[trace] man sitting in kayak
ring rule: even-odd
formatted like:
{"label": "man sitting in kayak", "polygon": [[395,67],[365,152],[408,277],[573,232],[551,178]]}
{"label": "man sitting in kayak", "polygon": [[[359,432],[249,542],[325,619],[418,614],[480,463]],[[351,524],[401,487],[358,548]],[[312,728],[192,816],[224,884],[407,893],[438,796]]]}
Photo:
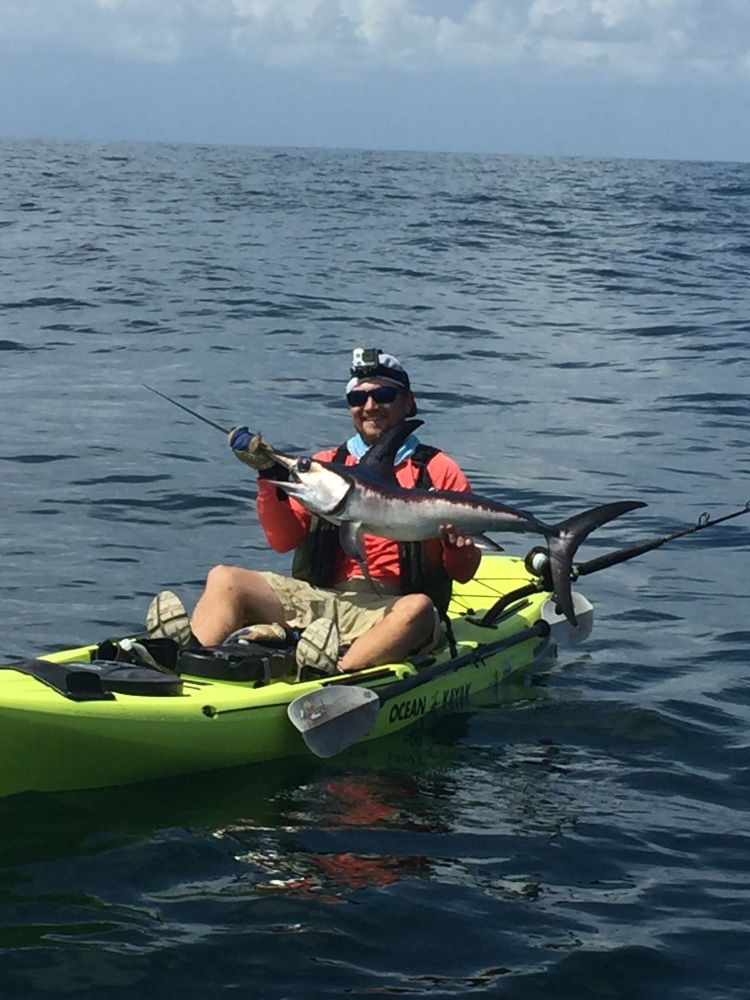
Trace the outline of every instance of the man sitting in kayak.
{"label": "man sitting in kayak", "polygon": [[[221,564],[212,569],[190,620],[178,597],[166,590],[153,599],[146,620],[151,635],[173,637],[182,645],[217,645],[242,631],[250,641],[303,629],[296,655],[300,677],[330,674],[400,661],[437,643],[441,616],[447,609],[452,581],[466,582],[474,576],[482,556],[472,539],[449,525],[441,527],[439,537],[423,543],[401,543],[369,535],[365,536],[366,561],[372,583],[364,578],[360,565],[340,548],[337,526],[319,519],[272,484],[289,473],[266,453],[267,443],[242,426],[229,433],[230,445],[238,458],[257,472],[257,514],[271,548],[281,553],[295,549],[293,577]],[[417,413],[408,373],[395,357],[377,350],[356,348],[345,393],[356,433],[343,445],[317,453],[315,459],[357,464],[381,436]],[[411,433],[397,451],[393,469],[401,486],[469,491],[469,482],[456,463],[439,450],[422,445]]]}

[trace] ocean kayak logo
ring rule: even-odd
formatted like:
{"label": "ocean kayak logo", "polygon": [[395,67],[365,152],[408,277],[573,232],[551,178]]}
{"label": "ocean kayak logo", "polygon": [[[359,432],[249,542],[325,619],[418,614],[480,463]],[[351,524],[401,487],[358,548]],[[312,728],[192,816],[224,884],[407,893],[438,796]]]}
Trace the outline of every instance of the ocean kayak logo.
{"label": "ocean kayak logo", "polygon": [[390,723],[406,721],[424,716],[428,711],[449,710],[454,710],[468,703],[471,692],[471,683],[467,682],[449,689],[443,692],[433,695],[431,703],[428,708],[426,696],[419,696],[405,701],[397,702],[390,707],[389,718]]}

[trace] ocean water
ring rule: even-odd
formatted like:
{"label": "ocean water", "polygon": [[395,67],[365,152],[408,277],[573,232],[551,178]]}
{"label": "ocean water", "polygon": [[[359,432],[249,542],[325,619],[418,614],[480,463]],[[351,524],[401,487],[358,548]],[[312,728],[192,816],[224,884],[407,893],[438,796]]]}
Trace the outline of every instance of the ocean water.
{"label": "ocean water", "polygon": [[[289,559],[268,551],[253,512],[253,483],[217,433],[143,388],[152,384],[224,426],[247,422],[284,449],[303,452],[344,439],[349,427],[343,392],[351,347],[370,344],[399,355],[411,373],[425,425],[422,435],[459,459],[476,489],[555,521],[598,502],[633,497],[650,504],[592,535],[581,552],[587,557],[739,508],[749,499],[750,165],[2,140],[0,144],[0,478],[2,659],[79,644],[141,625],[150,596],[167,586],[194,602],[208,568],[220,561],[284,570]],[[308,759],[122,789],[20,796],[0,801],[0,994],[9,1000],[55,996],[188,998],[234,994],[264,998],[382,995],[719,1000],[748,996],[750,706],[747,574],[750,516],[701,532],[581,581],[598,614],[587,646],[563,653],[526,696],[324,762]]]}

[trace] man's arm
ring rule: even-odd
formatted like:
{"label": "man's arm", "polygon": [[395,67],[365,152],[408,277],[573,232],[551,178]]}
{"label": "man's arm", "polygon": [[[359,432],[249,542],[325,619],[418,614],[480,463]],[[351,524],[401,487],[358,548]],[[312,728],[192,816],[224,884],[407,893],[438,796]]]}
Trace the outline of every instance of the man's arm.
{"label": "man's arm", "polygon": [[[481,551],[470,536],[464,534],[451,525],[441,526],[439,537],[442,549],[442,560],[445,571],[451,579],[464,584],[474,577],[481,560]],[[471,488],[467,478],[455,461],[440,451],[428,464],[429,473],[434,487],[441,490],[454,490],[460,492],[470,492]]]}
{"label": "man's arm", "polygon": [[256,507],[258,518],[269,545],[278,552],[285,552],[295,548],[304,538],[310,525],[310,516],[299,504],[292,505],[288,497],[272,481],[285,479],[288,474],[286,469],[269,454],[272,449],[259,433],[251,432],[246,425],[232,428],[228,434],[229,444],[236,458],[252,469],[257,473],[257,490]]}
{"label": "man's arm", "polygon": [[[256,508],[259,521],[270,547],[279,552],[287,552],[297,547],[306,537],[310,527],[312,514],[294,499],[289,497],[274,484],[273,480],[286,477],[286,469],[275,463],[271,467],[258,469]],[[330,449],[315,454],[315,458],[322,460],[330,460],[336,449]]]}
{"label": "man's arm", "polygon": [[259,522],[271,548],[278,552],[286,552],[292,550],[304,540],[309,529],[311,518],[310,513],[295,502],[291,500],[272,482],[259,476],[257,484],[256,508]]}

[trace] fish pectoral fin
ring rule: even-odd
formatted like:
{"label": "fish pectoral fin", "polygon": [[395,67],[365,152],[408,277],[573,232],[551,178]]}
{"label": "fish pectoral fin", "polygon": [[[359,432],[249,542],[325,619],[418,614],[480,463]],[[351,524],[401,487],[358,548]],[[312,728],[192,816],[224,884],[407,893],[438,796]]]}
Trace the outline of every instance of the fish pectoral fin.
{"label": "fish pectoral fin", "polygon": [[363,537],[362,527],[359,522],[345,521],[341,523],[339,533],[340,543],[345,553],[351,558],[357,561],[361,568],[364,563],[366,566],[366,556]]}
{"label": "fish pectoral fin", "polygon": [[357,562],[364,577],[369,583],[376,595],[383,596],[381,591],[371,576],[367,565],[363,531],[360,522],[341,522],[339,531],[340,543],[345,553]]}
{"label": "fish pectoral fin", "polygon": [[503,547],[497,543],[487,535],[483,533],[472,536],[479,548],[485,549],[490,551],[501,552],[505,551]]}

